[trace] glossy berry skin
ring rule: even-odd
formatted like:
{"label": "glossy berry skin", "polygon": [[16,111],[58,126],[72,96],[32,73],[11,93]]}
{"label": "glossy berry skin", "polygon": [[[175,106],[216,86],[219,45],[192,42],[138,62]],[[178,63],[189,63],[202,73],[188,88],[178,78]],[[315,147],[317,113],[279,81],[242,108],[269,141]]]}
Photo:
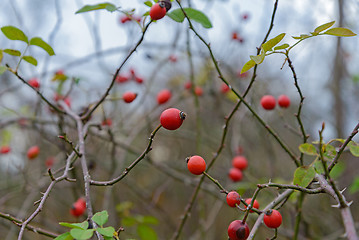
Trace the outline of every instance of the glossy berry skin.
{"label": "glossy berry skin", "polygon": [[166,11],[167,12],[165,7],[161,7],[159,3],[155,3],[157,4],[152,5],[151,10],[150,8],[149,14],[152,20],[158,20],[162,18],[166,15]]}
{"label": "glossy berry skin", "polygon": [[198,175],[202,174],[205,171],[206,167],[206,163],[204,159],[200,156],[196,155],[195,156],[189,157],[187,160],[187,167],[189,171],[193,174]]}
{"label": "glossy berry skin", "polygon": [[84,199],[82,198],[81,198],[77,200],[72,206],[70,210],[70,214],[76,217],[79,217],[80,216],[85,212],[86,208],[86,203]]}
{"label": "glossy berry skin", "polygon": [[290,105],[290,100],[288,96],[286,95],[280,95],[278,98],[278,105],[283,108],[288,108]]}
{"label": "glossy berry skin", "polygon": [[276,104],[276,99],[271,95],[266,95],[261,98],[261,102],[260,102],[262,106],[265,110],[271,110],[275,108]]}
{"label": "glossy berry skin", "polygon": [[232,160],[232,166],[240,170],[243,170],[247,168],[248,167],[248,163],[247,159],[243,156],[237,155],[239,156],[235,156]]}
{"label": "glossy berry skin", "polygon": [[185,113],[184,113],[179,110],[175,108],[171,108],[164,110],[161,114],[160,118],[160,122],[163,127],[168,130],[175,130],[179,128],[182,124],[186,116]]}
{"label": "glossy berry skin", "polygon": [[[259,204],[257,200],[254,200],[254,202],[252,208],[260,209],[259,208]],[[244,201],[249,205],[251,203],[252,199],[253,198],[249,198]],[[255,212],[251,210],[250,210],[250,212]]]}
{"label": "glossy berry skin", "polygon": [[11,150],[11,148],[7,145],[5,145],[1,147],[0,150],[0,154],[8,154]]}
{"label": "glossy berry skin", "polygon": [[263,220],[266,226],[270,228],[277,228],[281,225],[282,221],[282,217],[279,211],[273,209],[271,210],[265,214]]}
{"label": "glossy berry skin", "polygon": [[122,97],[122,99],[123,99],[125,103],[130,103],[136,99],[137,95],[137,94],[130,91],[126,92],[125,92]]}
{"label": "glossy berry skin", "polygon": [[158,104],[163,104],[170,100],[170,99],[172,95],[171,91],[167,89],[163,89],[165,90],[161,90],[157,95],[157,100]]}
{"label": "glossy berry skin", "polygon": [[27,152],[27,156],[29,160],[31,160],[35,158],[39,155],[40,152],[40,148],[37,146],[33,146],[29,148]]}
{"label": "glossy berry skin", "polygon": [[40,88],[40,84],[37,78],[33,78],[29,80],[28,83],[29,85],[36,89],[39,89]]}
{"label": "glossy berry skin", "polygon": [[240,196],[237,191],[232,191],[228,193],[226,197],[227,204],[231,207],[236,207],[236,203],[238,205],[240,205]]}
{"label": "glossy berry skin", "polygon": [[240,220],[236,220],[232,222],[231,222],[228,228],[228,236],[230,240],[246,240],[248,237],[250,232],[247,223],[244,223]]}
{"label": "glossy berry skin", "polygon": [[237,182],[242,180],[243,176],[242,171],[236,168],[231,168],[229,172],[229,177],[233,182]]}

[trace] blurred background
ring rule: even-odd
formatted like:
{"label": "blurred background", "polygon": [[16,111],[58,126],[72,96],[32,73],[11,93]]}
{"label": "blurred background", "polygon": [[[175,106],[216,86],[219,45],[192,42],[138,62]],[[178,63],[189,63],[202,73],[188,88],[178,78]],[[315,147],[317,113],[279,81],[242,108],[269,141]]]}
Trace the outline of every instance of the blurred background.
{"label": "blurred background", "polygon": [[[124,227],[123,239],[153,239],[141,236],[141,228],[160,239],[170,239],[177,226],[199,178],[187,173],[185,158],[197,154],[209,161],[220,146],[225,119],[238,101],[230,93],[224,92],[206,47],[188,28],[187,22],[180,24],[166,16],[149,27],[143,42],[120,71],[121,76],[129,79],[125,82],[117,81],[108,99],[95,113],[91,120],[101,126],[90,130],[86,143],[87,156],[92,178],[98,180],[107,180],[119,175],[147,147],[149,134],[159,123],[159,115],[166,108],[175,107],[187,113],[187,118],[181,128],[175,131],[160,130],[156,135],[151,152],[125,179],[111,187],[91,187],[95,211],[108,210],[110,217],[109,226]],[[41,93],[53,103],[57,95],[67,96],[71,109],[79,113],[100,98],[110,83],[116,70],[141,36],[141,28],[135,20],[124,21],[125,13],[134,10],[133,17],[141,17],[149,8],[140,1],[109,1],[122,8],[117,12],[98,11],[80,14],[74,13],[86,4],[95,4],[99,1],[42,0],[1,0],[0,11],[0,26],[12,25],[21,29],[30,37],[40,36],[53,47],[56,55],[51,57],[38,47],[29,48],[28,53],[38,60],[37,68],[23,61],[18,72],[25,80],[38,79]],[[2,146],[9,145],[12,152],[0,155],[0,211],[24,220],[34,211],[34,204],[51,181],[45,173],[48,166],[55,170],[61,168],[71,148],[57,137],[65,132],[74,143],[77,138],[74,122],[51,112],[34,91],[8,72],[0,76],[0,139]],[[324,142],[337,138],[347,138],[358,122],[359,110],[357,103],[359,99],[358,37],[340,38],[329,36],[319,36],[304,41],[291,51],[291,58],[305,99],[301,116],[305,130],[310,135],[309,142],[318,140],[318,132],[325,121]],[[205,12],[214,28],[206,29],[196,22],[193,26],[210,44],[226,79],[239,93],[244,93],[252,76],[252,69],[246,74],[240,74],[241,67],[249,60],[249,55],[255,55],[269,27],[274,1],[253,0],[249,1],[202,0],[198,1],[182,1],[184,6],[190,6]],[[228,190],[237,190],[244,198],[251,197],[258,183],[291,183],[295,166],[286,153],[245,107],[241,106],[230,123],[224,149],[210,172]],[[302,141],[295,116],[300,100],[291,72],[282,54],[275,54],[267,57],[257,70],[257,77],[246,99],[261,118],[273,128],[294,153],[299,154],[298,146]],[[270,38],[286,32],[282,43],[296,43],[292,37],[311,32],[319,25],[336,20],[335,25],[349,28],[359,34],[358,18],[359,2],[354,0],[296,0],[280,0]],[[227,239],[227,228],[230,221],[242,218],[244,214],[227,206],[224,195],[219,192],[215,185],[206,179],[180,239]],[[57,223],[83,221],[87,216],[76,218],[70,215],[71,205],[84,194],[81,169],[77,161],[70,176],[79,180],[75,183],[65,182],[58,183],[47,201],[43,210],[31,223],[56,233],[68,231]],[[339,211],[330,206],[335,203],[326,194],[305,197],[303,208],[303,218],[298,239],[342,239],[344,231]],[[348,201],[354,200],[351,207],[355,222],[359,221],[355,213],[359,211],[359,190],[358,159],[346,152],[332,174],[341,188],[348,187],[346,194]],[[279,239],[292,239],[297,195],[293,194],[282,208],[284,223],[279,230]],[[288,95],[292,103],[289,108],[266,111],[260,107],[260,98],[268,93],[276,97],[282,94]],[[239,154],[246,156],[249,163],[242,181],[233,183],[228,177],[232,158]],[[0,231],[3,240],[17,239],[18,227],[9,221],[0,218]],[[1,49],[9,48],[23,51],[26,46],[23,42],[9,40],[1,33],[0,38]],[[258,197],[261,206],[268,204],[279,192],[274,190],[263,190]],[[26,158],[26,151],[33,144],[41,148],[39,157],[31,161]],[[172,92],[171,100],[159,105],[156,96],[164,88]],[[123,102],[120,97],[128,90],[139,94],[130,105]],[[202,90],[202,94],[193,95],[186,85],[191,78],[192,64],[194,85]],[[273,232],[262,226],[255,239],[271,238]],[[5,54],[2,63],[15,68],[18,58]],[[24,239],[49,239],[40,235],[26,232]],[[66,81],[52,80],[61,73],[68,77]],[[256,219],[255,215],[249,217],[248,223],[251,228]],[[306,156],[305,163],[310,165],[315,158]],[[102,124],[105,119],[111,119],[111,124]],[[171,10],[179,7],[174,1]]]}

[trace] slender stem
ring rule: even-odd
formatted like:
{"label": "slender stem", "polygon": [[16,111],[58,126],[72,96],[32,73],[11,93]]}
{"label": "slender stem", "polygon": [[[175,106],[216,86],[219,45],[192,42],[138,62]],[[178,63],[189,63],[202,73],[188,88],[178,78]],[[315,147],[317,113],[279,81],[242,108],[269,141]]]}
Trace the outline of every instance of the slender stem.
{"label": "slender stem", "polygon": [[215,179],[208,174],[207,172],[203,172],[203,176],[204,175],[209,179],[215,184],[216,184],[221,191],[222,192],[228,194],[228,191],[221,185],[217,179]]}

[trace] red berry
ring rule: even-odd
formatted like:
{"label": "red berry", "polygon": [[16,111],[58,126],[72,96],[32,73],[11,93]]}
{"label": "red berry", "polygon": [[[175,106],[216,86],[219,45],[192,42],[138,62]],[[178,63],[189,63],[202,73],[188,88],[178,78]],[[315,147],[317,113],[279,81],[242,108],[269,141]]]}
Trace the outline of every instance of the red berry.
{"label": "red berry", "polygon": [[203,89],[200,87],[196,86],[195,89],[195,94],[198,96],[202,96],[203,94]]}
{"label": "red berry", "polygon": [[143,78],[136,76],[135,77],[135,81],[140,84],[142,84],[144,80],[143,79]]}
{"label": "red berry", "polygon": [[60,69],[61,70],[58,70],[54,73],[57,75],[64,75],[64,70]]}
{"label": "red berry", "polygon": [[271,110],[275,108],[276,103],[276,99],[271,95],[266,95],[261,98],[261,102],[260,102],[263,108],[267,110]]}
{"label": "red berry", "polygon": [[102,125],[105,126],[112,126],[112,120],[110,118],[106,118],[108,119],[104,119],[102,122]]}
{"label": "red berry", "polygon": [[[259,204],[257,200],[254,200],[254,202],[252,208],[260,209],[259,208]],[[252,199],[253,198],[249,198],[244,201],[249,205],[251,203]],[[251,209],[250,212],[253,212]]]}
{"label": "red berry", "polygon": [[234,182],[241,181],[243,177],[242,171],[236,168],[231,168],[229,172],[229,178]]}
{"label": "red berry", "polygon": [[172,95],[170,90],[166,89],[162,90],[157,94],[157,100],[158,104],[163,104],[167,102],[171,98],[171,94]]}
{"label": "red berry", "polygon": [[236,207],[236,203],[238,205],[240,205],[240,196],[237,191],[232,191],[228,193],[226,198],[227,204],[231,207]]}
{"label": "red berry", "polygon": [[248,167],[248,163],[247,159],[243,156],[235,156],[232,160],[232,166],[240,170],[243,170],[247,168]]}
{"label": "red berry", "polygon": [[273,210],[269,210],[264,216],[263,220],[266,226],[270,228],[277,228],[281,225],[282,221],[282,217],[279,211],[272,209]]}
{"label": "red berry", "polygon": [[123,75],[118,75],[116,78],[116,82],[119,83],[123,83],[128,81],[129,79],[127,76]]}
{"label": "red berry", "polygon": [[28,83],[29,85],[36,89],[39,89],[40,88],[40,84],[37,78],[33,78],[29,80]]}
{"label": "red berry", "polygon": [[33,146],[29,148],[27,152],[27,155],[28,159],[32,160],[33,159],[37,157],[39,155],[40,149],[38,146]]}
{"label": "red berry", "polygon": [[45,162],[45,166],[49,168],[51,168],[53,165],[55,161],[55,158],[54,157],[50,157],[46,159]]}
{"label": "red berry", "polygon": [[288,96],[286,95],[280,95],[278,98],[278,105],[283,108],[288,108],[290,105],[290,100]]}
{"label": "red berry", "polygon": [[162,18],[166,15],[166,11],[167,12],[165,7],[161,7],[159,3],[155,3],[157,4],[152,5],[151,10],[150,8],[149,14],[152,20],[158,20]]}
{"label": "red berry", "polygon": [[228,92],[229,90],[230,92],[230,89],[228,85],[224,83],[222,83],[221,86],[221,92],[224,94]]}
{"label": "red berry", "polygon": [[177,62],[177,57],[174,55],[170,55],[169,57],[169,61],[173,62],[173,63]]}
{"label": "red berry", "polygon": [[170,108],[163,111],[160,117],[160,122],[162,126],[166,129],[171,130],[175,130],[179,128],[182,124],[186,116],[186,114],[175,108]]}
{"label": "red berry", "polygon": [[232,38],[233,40],[237,40],[238,38],[238,33],[236,32],[232,32]]}
{"label": "red berry", "polygon": [[11,148],[7,145],[5,145],[0,148],[0,153],[2,154],[6,154],[10,152],[11,150]]}
{"label": "red berry", "polygon": [[206,164],[205,160],[201,157],[197,155],[196,155],[187,159],[187,167],[189,171],[193,174],[198,175],[202,174],[205,170],[206,168]]}
{"label": "red berry", "polygon": [[244,223],[240,220],[236,220],[232,222],[231,223],[228,228],[228,236],[230,240],[246,240],[248,237],[250,232],[247,223]]}
{"label": "red berry", "polygon": [[246,13],[242,15],[242,19],[245,20],[247,20],[249,18],[249,14],[247,13]]}
{"label": "red berry", "polygon": [[81,198],[77,200],[72,206],[70,210],[70,212],[73,216],[78,217],[80,216],[85,212],[86,208],[86,203],[84,199],[82,198]]}
{"label": "red berry", "polygon": [[126,15],[121,17],[120,16],[120,21],[122,24],[125,23],[132,20],[131,19],[131,18]]}
{"label": "red berry", "polygon": [[71,107],[71,99],[69,97],[65,97],[63,100],[68,107]]}
{"label": "red berry", "polygon": [[184,86],[186,90],[187,88],[187,90],[191,89],[192,85],[190,81],[187,81]]}
{"label": "red berry", "polygon": [[128,91],[124,93],[122,97],[122,99],[125,101],[123,102],[130,103],[136,99],[137,95],[137,94],[130,91]]}

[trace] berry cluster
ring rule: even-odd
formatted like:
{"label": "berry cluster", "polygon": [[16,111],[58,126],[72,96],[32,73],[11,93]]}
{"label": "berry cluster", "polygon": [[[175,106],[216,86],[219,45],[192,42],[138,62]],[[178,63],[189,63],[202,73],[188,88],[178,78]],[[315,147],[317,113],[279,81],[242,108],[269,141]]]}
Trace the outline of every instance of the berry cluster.
{"label": "berry cluster", "polygon": [[[260,102],[262,107],[266,110],[272,110],[275,108],[276,104],[276,100],[274,96],[270,95],[264,95],[261,99],[261,101]],[[278,98],[278,105],[282,108],[288,108],[290,105],[290,98],[286,95],[280,95]]]}
{"label": "berry cluster", "polygon": [[144,82],[144,79],[137,74],[134,68],[130,68],[129,73],[127,74],[118,74],[116,78],[116,82],[120,84],[123,83],[127,82],[131,80],[135,81],[136,83],[141,84]]}
{"label": "berry cluster", "polygon": [[229,171],[229,178],[234,182],[242,181],[243,175],[242,171],[246,169],[248,166],[248,162],[245,156],[237,155],[232,160],[232,167]]}

